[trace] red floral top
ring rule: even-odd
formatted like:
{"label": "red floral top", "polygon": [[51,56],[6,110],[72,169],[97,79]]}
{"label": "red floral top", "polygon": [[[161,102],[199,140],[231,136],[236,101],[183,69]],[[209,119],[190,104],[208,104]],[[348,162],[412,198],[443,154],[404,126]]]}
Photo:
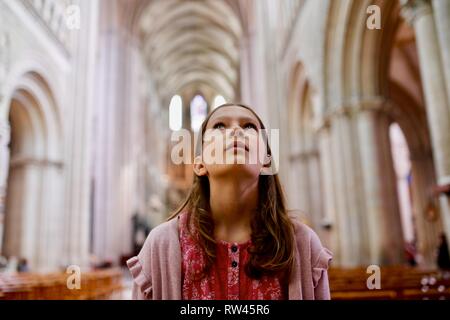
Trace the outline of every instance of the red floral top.
{"label": "red floral top", "polygon": [[248,277],[245,272],[245,265],[250,257],[247,248],[251,245],[251,241],[244,243],[230,243],[223,241],[218,241],[216,248],[216,260],[207,276],[200,280],[194,278],[195,275],[200,273],[204,265],[205,261],[203,252],[201,248],[194,240],[197,235],[195,232],[191,235],[187,229],[188,214],[185,212],[180,215],[180,222],[179,226],[182,257],[182,300],[279,300],[288,299],[288,285],[283,283],[278,277],[272,277],[264,276],[258,280]]}

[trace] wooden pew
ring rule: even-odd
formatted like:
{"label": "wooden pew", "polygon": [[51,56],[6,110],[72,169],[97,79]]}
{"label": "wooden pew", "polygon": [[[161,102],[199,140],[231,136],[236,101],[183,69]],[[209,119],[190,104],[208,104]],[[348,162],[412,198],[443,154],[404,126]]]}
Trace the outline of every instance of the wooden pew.
{"label": "wooden pew", "polygon": [[393,299],[414,299],[418,300],[429,299],[450,299],[450,273],[445,273],[434,270],[427,270],[402,266],[394,266],[392,267],[381,267],[381,289],[370,290],[367,286],[367,281],[371,273],[366,273],[366,268],[353,268],[349,269],[331,268],[329,272],[330,289],[332,299],[339,300],[360,300],[371,299],[369,300],[382,299],[386,300]]}
{"label": "wooden pew", "polygon": [[0,300],[60,300],[64,299],[79,300],[89,300],[110,299],[115,294],[119,292],[123,289],[122,282],[122,272],[117,269],[109,269],[105,270],[97,270],[81,273],[81,288],[70,290],[67,285],[67,280],[70,275],[65,273],[39,274],[28,273],[6,274],[0,274]]}

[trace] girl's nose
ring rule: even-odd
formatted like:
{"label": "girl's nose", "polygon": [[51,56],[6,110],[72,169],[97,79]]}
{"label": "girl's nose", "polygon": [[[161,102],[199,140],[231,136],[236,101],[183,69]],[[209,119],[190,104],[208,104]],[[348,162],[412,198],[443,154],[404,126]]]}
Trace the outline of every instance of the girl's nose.
{"label": "girl's nose", "polygon": [[237,137],[239,136],[243,136],[243,131],[241,127],[237,125],[236,125],[231,128],[231,135],[232,137],[237,136]]}

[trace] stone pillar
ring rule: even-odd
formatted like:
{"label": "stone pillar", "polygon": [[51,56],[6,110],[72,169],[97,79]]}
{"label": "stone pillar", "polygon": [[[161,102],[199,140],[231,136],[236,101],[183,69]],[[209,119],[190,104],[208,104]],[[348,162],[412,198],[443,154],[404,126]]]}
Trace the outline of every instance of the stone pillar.
{"label": "stone pillar", "polygon": [[[317,150],[306,150],[291,154],[289,167],[290,197],[292,209],[300,210],[302,214],[302,218],[306,218],[309,225],[317,231],[319,231],[322,212],[322,205],[320,192],[320,169],[319,156]],[[298,135],[295,139],[302,139]]]}
{"label": "stone pillar", "polygon": [[439,215],[431,216],[426,212],[430,204],[431,196],[430,191],[435,183],[435,175],[432,160],[431,150],[428,152],[421,150],[410,149],[410,156],[411,160],[413,181],[412,186],[413,211],[414,223],[417,239],[417,251],[421,259],[420,264],[427,268],[432,268],[436,267],[436,249],[439,243],[439,235],[442,230],[442,220]]}
{"label": "stone pillar", "polygon": [[41,204],[42,190],[41,186],[42,182],[41,169],[37,160],[25,158],[23,159],[11,160],[10,170],[8,180],[8,194],[7,201],[8,215],[5,220],[5,236],[4,253],[8,256],[25,257],[29,262],[30,267],[33,271],[39,266],[40,254],[38,249],[40,222]]}
{"label": "stone pillar", "polygon": [[310,222],[310,210],[308,192],[309,192],[307,183],[308,179],[307,173],[308,174],[304,158],[300,152],[295,152],[290,155],[290,160],[289,199],[289,207],[293,209],[300,210],[306,219]]}
{"label": "stone pillar", "polygon": [[363,213],[365,217],[369,239],[369,251],[370,263],[379,265],[400,264],[404,259],[404,245],[399,204],[397,194],[396,174],[394,169],[390,143],[389,128],[391,122],[383,108],[383,101],[361,102],[357,112],[357,120],[361,166],[362,183],[360,187],[364,206]]}
{"label": "stone pillar", "polygon": [[361,101],[353,105],[337,109],[325,116],[327,125],[320,130],[320,149],[322,160],[322,173],[324,181],[325,209],[332,232],[330,236],[335,256],[335,263],[344,267],[375,264],[385,265],[402,263],[404,256],[401,223],[396,186],[396,177],[393,164],[390,146],[389,128],[390,122],[387,114],[383,109],[382,101]]}
{"label": "stone pillar", "polygon": [[38,267],[37,271],[45,273],[54,271],[59,269],[65,262],[61,255],[64,251],[63,242],[60,240],[64,238],[64,217],[61,213],[61,208],[63,208],[63,183],[62,174],[63,176],[62,164],[58,162],[46,161],[43,161],[39,164],[42,176],[41,209],[41,213],[39,221],[38,241],[36,243],[36,250],[39,254]]}
{"label": "stone pillar", "polygon": [[[0,255],[2,254],[3,246],[3,237],[5,225],[5,214],[6,196],[7,180],[9,168],[9,150],[8,146],[10,139],[10,127],[7,120],[0,119]],[[1,96],[0,98],[0,104],[1,102]]]}
{"label": "stone pillar", "polygon": [[72,61],[67,101],[69,102],[64,115],[65,135],[64,173],[65,179],[65,194],[64,211],[65,215],[64,252],[63,263],[67,265],[77,265],[83,268],[89,264],[90,219],[91,174],[91,145],[92,139],[93,111],[95,107],[95,102],[93,98],[95,94],[97,52],[98,2],[79,1],[81,12],[81,28],[74,36],[74,53]]}
{"label": "stone pillar", "polygon": [[8,121],[8,111],[5,115],[3,110],[9,110],[9,106],[6,106],[5,92],[4,92],[6,76],[9,71],[10,57],[10,42],[9,35],[0,29],[0,255],[2,254],[3,246],[4,222],[5,216],[6,186],[9,167],[9,150],[8,146],[10,139],[10,129]]}
{"label": "stone pillar", "polygon": [[[321,178],[322,192],[320,200],[323,204],[322,208],[323,212],[321,223],[322,227],[326,229],[323,233],[325,237],[323,241],[326,246],[331,249],[336,256],[340,256],[338,252],[339,248],[337,245],[339,242],[339,234],[336,229],[336,216],[335,193],[333,174],[333,164],[334,160],[332,155],[331,136],[331,130],[329,122],[325,121],[318,131],[318,139],[320,159]],[[339,265],[339,260],[335,262]]]}
{"label": "stone pillar", "polygon": [[251,69],[252,71],[251,64],[252,63],[251,56],[251,45],[253,42],[248,34],[245,34],[240,41],[240,93],[239,97],[236,97],[236,101],[241,101],[248,104],[252,101],[251,90],[252,83],[251,78]]}
{"label": "stone pillar", "polygon": [[131,115],[139,111],[139,101],[134,100],[132,88],[136,73],[135,59],[138,53],[133,36],[128,32],[122,16],[122,5],[118,0],[111,3],[102,2],[100,11],[102,23],[99,33],[99,55],[97,67],[96,108],[96,117],[97,123],[96,132],[94,172],[95,186],[93,238],[93,252],[98,258],[111,260],[114,264],[118,263],[120,255],[129,254],[132,248],[130,243],[131,217],[134,210],[131,197],[135,181],[133,177],[133,150],[140,141],[133,141],[132,132],[134,123]]}
{"label": "stone pillar", "polygon": [[12,160],[8,181],[8,194],[7,203],[8,211],[6,219],[5,246],[5,254],[27,258],[31,269],[36,272],[54,272],[62,265],[61,254],[64,250],[62,240],[64,230],[62,229],[64,216],[61,214],[63,185],[59,184],[61,180],[61,165],[40,159],[20,157]]}
{"label": "stone pillar", "polygon": [[441,55],[443,64],[443,69],[446,82],[447,98],[450,102],[450,1],[446,0],[433,0],[432,3],[435,15],[435,20],[438,38],[441,51]]}
{"label": "stone pillar", "polygon": [[[269,35],[267,24],[265,23],[267,15],[264,1],[252,1],[251,3],[250,10],[255,13],[248,23],[247,47],[248,53],[248,57],[240,63],[246,63],[250,64],[244,69],[248,70],[248,74],[245,78],[249,84],[248,93],[243,92],[243,96],[250,101],[243,101],[253,106],[267,126],[271,126],[272,125],[268,108],[269,103],[266,98],[267,86],[266,80],[267,76],[266,39]],[[252,81],[249,79],[260,79],[260,81]]]}
{"label": "stone pillar", "polygon": [[342,108],[326,115],[330,122],[330,136],[332,167],[333,177],[332,175],[335,199],[336,220],[333,227],[339,236],[337,246],[336,258],[337,264],[346,267],[350,267],[369,264],[367,232],[363,214],[362,200],[364,195],[361,186],[361,178],[358,155],[357,144],[355,141],[356,131],[354,117],[348,108]]}
{"label": "stone pillar", "polygon": [[[402,0],[403,10],[403,14],[414,27],[416,35],[417,45],[419,56],[421,73],[426,103],[427,116],[431,133],[433,151],[437,181],[439,185],[450,184],[450,109],[446,91],[444,71],[434,16],[429,0]],[[441,211],[446,233],[450,236],[450,205],[448,196],[441,195],[440,199]]]}
{"label": "stone pillar", "polygon": [[118,191],[120,180],[120,168],[118,164],[121,160],[121,156],[117,149],[121,143],[116,123],[118,122],[118,106],[123,100],[117,94],[124,91],[117,84],[120,80],[118,69],[121,64],[119,52],[120,43],[118,39],[120,35],[110,30],[101,30],[99,34],[99,57],[97,71],[96,105],[95,116],[97,124],[95,130],[95,148],[94,152],[93,175],[95,183],[93,230],[94,237],[92,246],[94,254],[101,259],[112,259],[116,252],[118,244],[118,239],[112,241],[109,235],[114,229],[113,221],[117,216],[119,206]]}
{"label": "stone pillar", "polygon": [[304,179],[307,184],[307,191],[309,206],[309,210],[308,214],[311,220],[311,225],[317,233],[318,232],[321,236],[321,223],[323,212],[323,205],[321,197],[322,196],[320,162],[320,157],[319,153],[317,149],[311,149],[305,152],[305,167],[307,171],[305,176],[297,177],[300,179]]}

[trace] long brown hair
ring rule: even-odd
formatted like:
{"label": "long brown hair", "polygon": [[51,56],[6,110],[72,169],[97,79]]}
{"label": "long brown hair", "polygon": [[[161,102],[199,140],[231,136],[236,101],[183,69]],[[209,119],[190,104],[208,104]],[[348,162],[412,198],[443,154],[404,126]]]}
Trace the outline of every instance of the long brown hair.
{"label": "long brown hair", "polygon": [[[251,224],[251,244],[249,248],[250,258],[245,268],[246,273],[250,278],[258,279],[265,275],[277,275],[290,278],[294,261],[294,233],[293,224],[288,215],[284,196],[278,174],[271,175],[260,175],[258,186],[259,201],[257,211],[253,216]],[[206,259],[206,264],[201,276],[206,276],[213,264],[216,257],[216,241],[214,237],[214,224],[209,206],[210,194],[209,181],[207,176],[198,176],[194,173],[193,184],[187,197],[181,206],[167,220],[173,219],[187,208],[189,226],[193,225],[198,232],[197,241],[204,251]],[[223,104],[210,112],[202,124],[196,149],[196,156],[201,155],[204,135],[208,121],[214,112],[224,107],[237,106],[247,109],[254,114],[260,123],[261,129],[265,129],[263,122],[257,114],[249,107],[244,104]],[[271,155],[270,147],[267,143],[267,152]]]}

